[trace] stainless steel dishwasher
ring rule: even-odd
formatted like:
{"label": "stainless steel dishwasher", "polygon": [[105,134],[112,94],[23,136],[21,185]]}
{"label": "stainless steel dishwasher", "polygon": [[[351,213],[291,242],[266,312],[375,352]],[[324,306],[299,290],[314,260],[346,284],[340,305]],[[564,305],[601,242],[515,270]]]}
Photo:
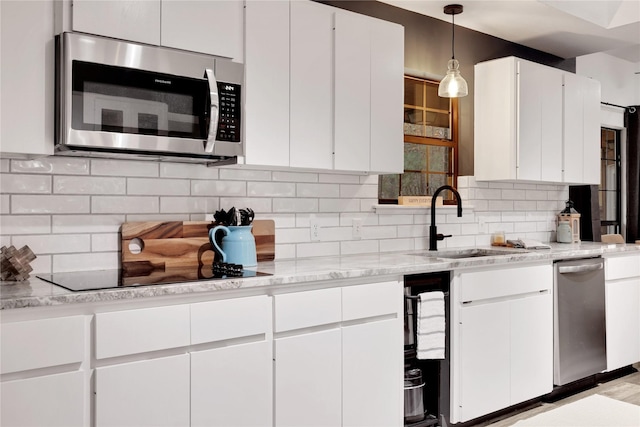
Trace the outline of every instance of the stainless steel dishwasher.
{"label": "stainless steel dishwasher", "polygon": [[603,258],[591,258],[556,262],[554,272],[554,385],[561,386],[588,377],[606,369],[605,289]]}

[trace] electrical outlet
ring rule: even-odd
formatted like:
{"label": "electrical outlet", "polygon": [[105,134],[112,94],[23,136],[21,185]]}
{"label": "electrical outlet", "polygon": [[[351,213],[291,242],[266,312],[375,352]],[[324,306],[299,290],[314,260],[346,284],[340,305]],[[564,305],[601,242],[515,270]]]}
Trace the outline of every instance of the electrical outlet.
{"label": "electrical outlet", "polygon": [[488,232],[488,225],[483,217],[479,217],[478,220],[478,231],[483,234],[489,233]]}
{"label": "electrical outlet", "polygon": [[310,221],[310,237],[311,241],[320,241],[320,231],[321,227],[319,223],[317,218],[311,218]]}
{"label": "electrical outlet", "polygon": [[358,240],[362,238],[362,219],[358,218],[354,218],[352,222],[352,235],[353,239],[357,239]]}

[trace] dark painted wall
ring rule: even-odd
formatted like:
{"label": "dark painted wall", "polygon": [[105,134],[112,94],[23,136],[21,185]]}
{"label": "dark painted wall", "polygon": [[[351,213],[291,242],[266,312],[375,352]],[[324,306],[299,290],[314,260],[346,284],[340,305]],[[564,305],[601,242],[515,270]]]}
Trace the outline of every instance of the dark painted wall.
{"label": "dark painted wall", "polygon": [[[330,1],[316,0],[318,2],[400,24],[405,27],[405,69],[424,74],[432,78],[442,78],[446,72],[446,65],[451,56],[451,16],[443,14],[444,21],[425,16],[376,1],[369,0],[359,1],[354,0]],[[575,73],[575,58],[565,59],[482,33],[456,26],[455,33],[455,55],[460,63],[460,69],[469,86],[469,96],[460,99],[459,105],[460,131],[460,140],[459,175],[473,175],[473,106],[474,84],[473,67],[476,63],[507,56],[515,56]]]}

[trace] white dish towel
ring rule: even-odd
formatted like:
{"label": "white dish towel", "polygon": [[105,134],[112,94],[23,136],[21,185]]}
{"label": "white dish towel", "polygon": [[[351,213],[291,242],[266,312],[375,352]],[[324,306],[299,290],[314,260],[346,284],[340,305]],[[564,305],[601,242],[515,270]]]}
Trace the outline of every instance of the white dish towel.
{"label": "white dish towel", "polygon": [[445,359],[445,310],[444,293],[440,291],[430,291],[418,295],[417,314],[417,359]]}

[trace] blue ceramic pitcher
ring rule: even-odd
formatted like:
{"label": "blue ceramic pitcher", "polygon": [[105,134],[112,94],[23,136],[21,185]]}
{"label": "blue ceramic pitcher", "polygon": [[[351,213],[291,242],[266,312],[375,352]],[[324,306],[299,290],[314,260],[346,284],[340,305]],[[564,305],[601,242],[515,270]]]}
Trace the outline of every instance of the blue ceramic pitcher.
{"label": "blue ceramic pitcher", "polygon": [[[240,264],[244,267],[248,267],[257,266],[257,260],[255,239],[251,231],[253,225],[241,226],[228,226],[219,225],[209,231],[209,238],[212,245],[222,257],[222,262],[236,264]],[[222,230],[225,234],[221,242],[222,248],[216,243],[215,235],[218,230]]]}

